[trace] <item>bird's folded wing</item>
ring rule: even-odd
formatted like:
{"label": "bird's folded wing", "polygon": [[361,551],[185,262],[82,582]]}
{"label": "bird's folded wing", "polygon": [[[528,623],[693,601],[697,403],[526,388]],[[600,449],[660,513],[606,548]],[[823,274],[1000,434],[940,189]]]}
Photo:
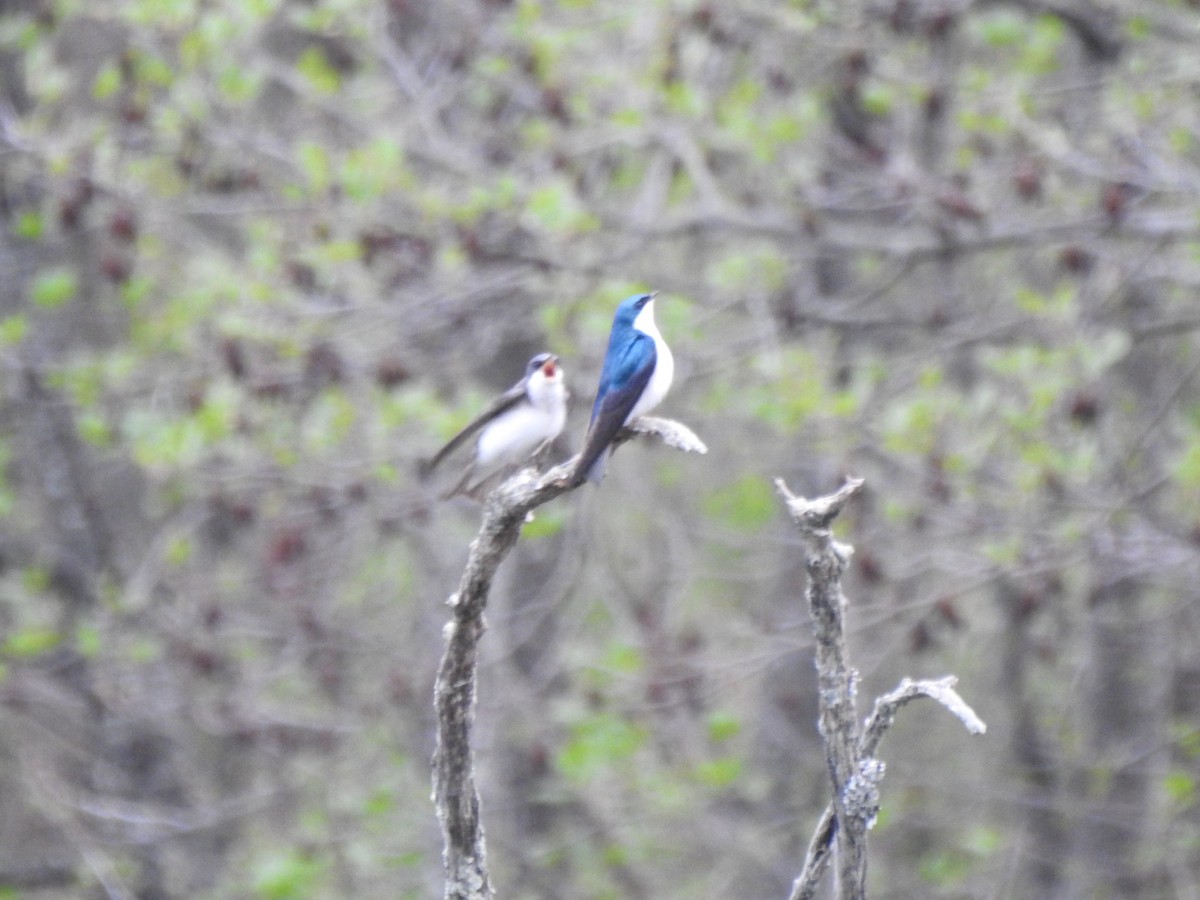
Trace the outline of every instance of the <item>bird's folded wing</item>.
{"label": "bird's folded wing", "polygon": [[525,395],[525,384],[523,380],[498,397],[459,432],[430,459],[425,468],[427,472],[432,470],[466,441],[489,423],[524,399]]}
{"label": "bird's folded wing", "polygon": [[[653,342],[646,338],[650,348],[648,355],[643,348],[637,348],[642,358],[641,366],[617,369],[613,382],[595,404],[591,423],[576,472],[583,474],[588,473],[592,466],[608,447],[629,416],[653,374],[656,361],[656,353]],[[629,359],[636,360],[639,354],[632,352],[625,354]]]}

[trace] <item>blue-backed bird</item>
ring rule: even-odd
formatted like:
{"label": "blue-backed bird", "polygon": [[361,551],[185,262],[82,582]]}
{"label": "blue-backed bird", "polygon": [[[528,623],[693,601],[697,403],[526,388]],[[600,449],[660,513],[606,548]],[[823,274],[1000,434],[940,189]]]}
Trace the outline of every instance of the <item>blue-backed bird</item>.
{"label": "blue-backed bird", "polygon": [[573,484],[578,485],[587,480],[597,484],[602,480],[613,441],[621,428],[631,421],[649,412],[663,400],[673,380],[674,364],[671,352],[658,330],[653,317],[655,293],[632,295],[619,305],[615,314],[587,437],[573,476]]}
{"label": "blue-backed bird", "polygon": [[[426,466],[426,473],[430,472],[472,436],[478,433],[474,457],[457,483],[443,496],[450,497],[460,493],[476,497],[480,488],[502,470],[525,461],[537,450],[555,439],[561,432],[565,421],[568,396],[564,382],[564,372],[556,355],[542,352],[529,361],[523,378],[493,401],[430,459]],[[478,475],[481,479],[474,485],[469,484]]]}

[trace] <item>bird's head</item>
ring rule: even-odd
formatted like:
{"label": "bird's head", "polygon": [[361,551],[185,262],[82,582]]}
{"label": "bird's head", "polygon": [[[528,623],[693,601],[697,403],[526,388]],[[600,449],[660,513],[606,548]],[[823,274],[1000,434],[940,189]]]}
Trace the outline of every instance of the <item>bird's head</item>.
{"label": "bird's head", "polygon": [[562,378],[562,371],[559,365],[559,359],[556,355],[548,353],[542,353],[533,357],[527,365],[526,378],[532,378],[537,375],[548,380],[556,380]]}
{"label": "bird's head", "polygon": [[564,380],[565,374],[557,356],[549,353],[542,353],[529,360],[525,382],[526,394],[535,405],[561,405],[567,396]]}
{"label": "bird's head", "polygon": [[657,292],[633,295],[622,302],[617,309],[614,319],[614,330],[621,328],[627,329],[632,328],[643,332],[650,333],[654,326],[653,319],[654,300],[657,296]]}

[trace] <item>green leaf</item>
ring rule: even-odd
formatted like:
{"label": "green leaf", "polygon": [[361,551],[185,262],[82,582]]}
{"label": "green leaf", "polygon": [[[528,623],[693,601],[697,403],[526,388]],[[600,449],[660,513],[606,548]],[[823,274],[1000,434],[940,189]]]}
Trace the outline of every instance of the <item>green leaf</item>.
{"label": "green leaf", "polygon": [[56,630],[44,627],[30,627],[12,634],[4,641],[3,648],[5,654],[15,657],[29,657],[36,656],[54,648],[61,642],[61,636]]}
{"label": "green leaf", "polygon": [[765,479],[755,475],[746,475],[730,485],[711,492],[702,503],[707,514],[739,530],[756,531],[772,520],[776,512],[775,498]]}
{"label": "green leaf", "polygon": [[527,205],[528,212],[545,228],[551,232],[576,231],[587,230],[595,221],[586,213],[571,187],[564,182],[558,182],[534,191]]}
{"label": "green leaf", "polygon": [[37,565],[33,565],[25,568],[22,572],[22,581],[25,588],[32,593],[42,592],[48,589],[51,578],[50,573],[45,567]]}
{"label": "green leaf", "polygon": [[296,850],[265,857],[256,865],[254,876],[254,889],[257,895],[265,900],[299,900],[316,895],[320,880],[325,868],[324,864],[310,855]]}
{"label": "green leaf", "polygon": [[1164,777],[1164,788],[1171,801],[1177,806],[1186,807],[1193,805],[1197,797],[1197,778],[1193,773],[1181,770],[1174,770]]}
{"label": "green leaf", "polygon": [[611,713],[600,713],[589,718],[572,728],[572,737],[558,754],[557,761],[558,768],[568,777],[578,781],[591,780],[616,764],[630,757],[638,750],[645,740],[645,731],[619,716]]}
{"label": "green leaf", "polygon": [[0,346],[11,346],[21,342],[25,336],[28,326],[28,322],[25,314],[15,314],[0,320]]}
{"label": "green leaf", "polygon": [[187,562],[192,553],[192,542],[185,536],[178,536],[171,540],[168,545],[166,551],[166,560],[170,566],[180,566]]}
{"label": "green leaf", "polygon": [[1016,45],[1025,39],[1027,32],[1026,20],[1017,13],[1005,10],[1001,10],[974,19],[974,26],[984,41],[994,47],[1007,47]]}
{"label": "green leaf", "polygon": [[177,74],[166,61],[158,56],[142,51],[133,51],[133,58],[135,75],[138,81],[144,84],[159,88],[168,87],[174,83]]}
{"label": "green leaf", "polygon": [[340,180],[346,193],[351,199],[362,201],[376,198],[390,188],[409,186],[412,179],[405,165],[402,146],[395,141],[387,138],[381,138],[349,152],[339,174]]}
{"label": "green leaf", "polygon": [[93,97],[98,100],[104,100],[115,94],[120,89],[122,78],[120,70],[115,63],[110,61],[101,67],[94,79],[92,87]]}
{"label": "green leaf", "polygon": [[392,790],[381,788],[376,790],[368,797],[363,806],[363,811],[367,816],[378,817],[391,812],[396,808],[396,799]]}
{"label": "green leaf", "polygon": [[740,733],[742,727],[739,719],[730,712],[716,711],[709,716],[707,726],[709,739],[714,742],[721,742],[731,739]]}
{"label": "green leaf", "polygon": [[43,235],[43,218],[39,210],[25,210],[18,215],[12,227],[12,232],[16,237],[28,240],[37,240]]}
{"label": "green leaf", "polygon": [[58,267],[41,272],[35,279],[31,289],[31,298],[36,305],[45,308],[54,308],[66,303],[76,294],[78,287],[77,277],[71,270],[64,267]]}
{"label": "green leaf", "polygon": [[1024,42],[1022,55],[1017,67],[1021,71],[1034,75],[1046,75],[1059,69],[1059,52],[1064,42],[1066,29],[1061,19],[1054,14],[1043,14],[1035,20],[1031,32]]}
{"label": "green leaf", "polygon": [[741,775],[743,767],[741,760],[733,757],[723,757],[703,762],[694,768],[694,776],[701,782],[712,787],[718,788],[725,787],[736,781]]}
{"label": "green leaf", "polygon": [[109,446],[112,440],[111,431],[103,418],[94,412],[88,412],[80,415],[76,423],[79,434],[88,443],[96,447],[103,448]]}
{"label": "green leaf", "polygon": [[616,672],[631,674],[641,671],[644,666],[644,656],[640,649],[632,645],[621,643],[614,643],[609,649],[603,661],[604,667]]}
{"label": "green leaf", "polygon": [[887,115],[894,106],[895,98],[893,89],[886,85],[878,83],[870,83],[862,93],[862,106],[864,111],[873,115],[880,116]]}
{"label": "green leaf", "polygon": [[101,650],[101,639],[99,631],[93,626],[80,625],[76,630],[75,639],[76,648],[84,657],[95,658]]}
{"label": "green leaf", "polygon": [[686,82],[680,81],[675,81],[666,85],[663,89],[663,94],[667,107],[672,111],[690,117],[698,117],[704,110],[704,101],[696,89]]}
{"label": "green leaf", "polygon": [[949,888],[963,881],[970,872],[970,860],[965,854],[954,850],[946,850],[931,853],[922,858],[918,865],[918,872],[924,880],[943,888]]}
{"label": "green leaf", "polygon": [[737,250],[716,258],[708,266],[707,278],[715,285],[729,292],[743,292],[748,289],[756,289],[765,292],[773,292],[783,287],[787,282],[788,262],[774,250],[758,250]]}
{"label": "green leaf", "polygon": [[1179,753],[1186,759],[1195,759],[1200,758],[1200,728],[1180,722],[1174,729],[1174,740]]}
{"label": "green leaf", "polygon": [[307,141],[300,144],[297,149],[297,158],[309,186],[314,193],[324,192],[329,187],[331,175],[331,166],[327,150],[324,146],[315,142]]}
{"label": "green leaf", "polygon": [[243,104],[253,99],[258,93],[261,81],[257,76],[241,66],[230,64],[222,67],[217,77],[217,84],[223,96],[232,103]]}
{"label": "green leaf", "polygon": [[324,94],[334,94],[341,88],[341,77],[337,70],[330,64],[323,51],[318,46],[309,48],[302,53],[297,62],[297,69],[317,92]]}
{"label": "green leaf", "polygon": [[334,448],[345,441],[358,418],[359,412],[357,407],[344,391],[337,388],[329,388],[322,392],[312,405],[303,425],[304,444],[310,451],[317,452]]}
{"label": "green leaf", "polygon": [[993,855],[1004,846],[1004,833],[999,829],[982,825],[977,825],[970,828],[962,838],[962,844],[964,848],[977,857],[985,858]]}
{"label": "green leaf", "polygon": [[1193,443],[1184,452],[1175,466],[1174,474],[1181,487],[1192,490],[1200,488],[1200,444]]}

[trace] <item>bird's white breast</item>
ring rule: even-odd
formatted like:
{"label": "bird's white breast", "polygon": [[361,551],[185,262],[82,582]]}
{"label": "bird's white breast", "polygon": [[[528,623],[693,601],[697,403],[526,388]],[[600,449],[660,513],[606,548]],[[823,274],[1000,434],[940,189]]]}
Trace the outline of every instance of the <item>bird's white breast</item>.
{"label": "bird's white breast", "polygon": [[670,350],[657,328],[653,315],[653,300],[642,309],[634,322],[634,328],[654,340],[656,348],[656,359],[655,368],[648,383],[625,421],[628,422],[651,411],[660,404],[665,397],[673,381],[674,361]]}
{"label": "bird's white breast", "polygon": [[507,465],[520,462],[542,443],[558,436],[564,426],[566,414],[566,394],[561,374],[548,379],[539,371],[530,377],[525,399],[496,418],[483,429],[478,440],[475,463],[480,467]]}

